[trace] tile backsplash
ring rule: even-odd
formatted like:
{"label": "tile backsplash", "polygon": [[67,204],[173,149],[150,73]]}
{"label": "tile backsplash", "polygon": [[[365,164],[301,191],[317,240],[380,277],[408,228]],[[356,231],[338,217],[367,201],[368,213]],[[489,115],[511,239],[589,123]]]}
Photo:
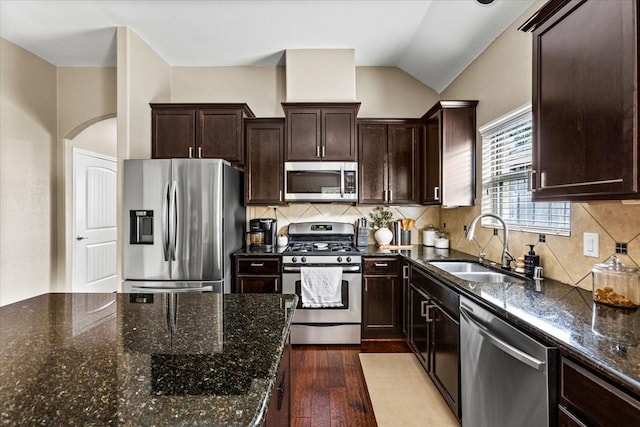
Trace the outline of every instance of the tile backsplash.
{"label": "tile backsplash", "polygon": [[[286,234],[288,224],[294,222],[323,221],[345,222],[356,224],[358,218],[365,217],[370,220],[369,213],[374,210],[377,206],[351,205],[347,204],[298,203],[285,206],[272,207],[264,206],[252,206],[248,208],[247,213],[249,219],[258,218],[277,218],[278,234]],[[437,226],[440,224],[440,207],[412,206],[392,206],[388,208],[393,214],[393,219],[412,218],[417,220],[411,234],[411,244],[422,244],[422,235],[421,230],[430,224]],[[373,234],[374,230],[369,230],[369,243],[374,244]]]}
{"label": "tile backsplash", "polygon": [[[527,244],[535,244],[534,250],[540,257],[545,277],[590,290],[592,286],[591,271],[593,264],[607,261],[616,251],[616,244],[626,243],[627,254],[621,254],[620,258],[627,266],[640,267],[640,204],[632,202],[604,201],[598,202],[572,203],[570,236],[545,235],[543,240],[539,234],[509,230],[509,251],[516,257],[522,256],[528,251]],[[394,219],[413,218],[417,220],[411,235],[411,243],[422,244],[422,229],[431,224],[444,229],[449,233],[451,247],[470,254],[486,253],[486,259],[498,262],[501,258],[503,232],[494,233],[492,228],[477,227],[474,241],[468,241],[463,230],[480,211],[480,206],[465,208],[447,209],[436,207],[414,206],[391,206]],[[356,223],[359,217],[369,218],[369,214],[376,206],[302,203],[276,207],[252,206],[247,209],[248,218],[277,217],[279,233],[285,233],[290,222],[329,221]],[[583,234],[586,232],[599,234],[599,258],[583,256]],[[373,229],[369,231],[369,243],[374,244]]]}
{"label": "tile backsplash", "polygon": [[[528,250],[527,244],[535,244],[534,250],[539,255],[544,271],[544,276],[550,278],[586,289],[591,290],[592,286],[591,270],[594,264],[607,261],[616,251],[616,243],[626,243],[627,253],[619,256],[626,266],[635,267],[640,266],[640,204],[632,202],[608,201],[571,203],[571,236],[561,236],[546,234],[542,240],[538,233],[521,232],[509,230],[509,250],[516,257],[523,256]],[[480,211],[479,206],[470,208],[446,209],[441,210],[441,221],[446,224],[450,232],[451,247],[472,254],[478,254],[481,250],[487,254],[487,259],[497,261],[501,260],[502,242],[502,230],[495,236],[492,229],[478,227],[475,234],[476,239],[469,241],[465,238],[464,229]],[[583,256],[583,236],[585,232],[599,234],[598,258]]]}

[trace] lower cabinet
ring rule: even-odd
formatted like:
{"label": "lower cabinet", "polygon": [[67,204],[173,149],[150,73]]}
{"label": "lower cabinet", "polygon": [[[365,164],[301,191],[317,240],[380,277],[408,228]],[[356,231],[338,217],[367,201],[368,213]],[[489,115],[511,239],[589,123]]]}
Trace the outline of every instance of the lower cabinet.
{"label": "lower cabinet", "polygon": [[558,425],[562,427],[587,426],[640,426],[640,401],[623,390],[603,379],[589,369],[565,357],[562,357],[560,371],[560,388]]}
{"label": "lower cabinet", "polygon": [[399,269],[399,261],[395,258],[370,257],[363,259],[363,297],[362,310],[363,314],[362,325],[362,338],[402,338],[401,314],[402,304],[401,283],[398,275]]}
{"label": "lower cabinet", "polygon": [[290,406],[291,384],[291,354],[289,338],[288,337],[279,366],[274,387],[271,393],[269,405],[267,411],[265,422],[263,424],[264,427],[282,427],[290,425]]}
{"label": "lower cabinet", "polygon": [[459,295],[453,289],[433,279],[421,271],[412,267],[410,272],[409,295],[409,330],[408,343],[455,415],[460,419],[460,362]]}
{"label": "lower cabinet", "polygon": [[265,256],[247,257],[236,257],[236,293],[281,293],[281,287],[280,256]]}

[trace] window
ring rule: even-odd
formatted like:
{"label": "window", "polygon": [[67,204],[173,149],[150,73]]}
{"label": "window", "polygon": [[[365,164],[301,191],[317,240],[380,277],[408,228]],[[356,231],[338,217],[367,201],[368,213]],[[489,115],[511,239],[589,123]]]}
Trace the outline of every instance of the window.
{"label": "window", "polygon": [[[532,166],[532,130],[531,105],[526,105],[479,128],[481,134],[483,147],[482,158],[482,213],[492,213],[501,216],[511,229],[534,232],[564,235],[570,235],[570,202],[532,202],[529,186],[529,176]],[[482,225],[489,227],[499,227],[499,223],[492,218],[483,218]]]}

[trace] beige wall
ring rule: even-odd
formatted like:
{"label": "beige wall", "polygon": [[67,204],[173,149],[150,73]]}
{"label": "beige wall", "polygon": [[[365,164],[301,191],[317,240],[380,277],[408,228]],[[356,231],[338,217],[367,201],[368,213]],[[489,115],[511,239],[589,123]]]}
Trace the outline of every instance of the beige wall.
{"label": "beige wall", "polygon": [[[592,286],[590,271],[594,263],[604,261],[614,253],[616,242],[628,243],[629,255],[623,258],[623,262],[632,265],[640,265],[640,204],[623,204],[619,201],[606,202],[572,203],[571,237],[547,235],[545,243],[538,243],[538,234],[519,232],[511,232],[509,241],[511,251],[516,257],[525,254],[527,243],[537,243],[535,250],[540,255],[545,276],[588,289]],[[531,34],[518,31],[518,26],[546,2],[542,0],[537,2],[510,27],[448,87],[441,94],[443,99],[479,99],[477,112],[478,126],[482,125],[526,103],[531,101],[532,73]],[[494,237],[489,229],[480,229],[476,234],[480,245],[464,239],[463,226],[468,223],[480,212],[479,199],[474,208],[442,209],[441,220],[451,233],[452,247],[474,254],[483,249],[491,260],[500,261],[502,233]],[[583,257],[583,232],[594,232],[600,234],[599,258]],[[478,134],[478,195],[481,195],[481,140]]]}
{"label": "beige wall", "polygon": [[286,49],[286,93],[287,101],[294,102],[327,101],[356,101],[355,49]]}
{"label": "beige wall", "polygon": [[281,117],[285,116],[280,103],[285,102],[285,67],[172,67],[171,102],[235,103],[247,103],[257,117]]}
{"label": "beige wall", "polygon": [[358,118],[419,118],[431,108],[440,98],[436,92],[397,67],[356,67],[357,100],[361,102]]}
{"label": "beige wall", "polygon": [[56,218],[54,201],[55,187],[55,168],[57,131],[56,118],[56,67],[4,39],[0,39],[0,247],[0,306],[50,291],[56,275],[54,260],[56,232]]}

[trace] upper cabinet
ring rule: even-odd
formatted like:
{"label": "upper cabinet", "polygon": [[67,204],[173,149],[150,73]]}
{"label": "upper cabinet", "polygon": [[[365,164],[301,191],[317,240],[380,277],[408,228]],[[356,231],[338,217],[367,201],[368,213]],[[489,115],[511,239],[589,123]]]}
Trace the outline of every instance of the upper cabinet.
{"label": "upper cabinet", "polygon": [[478,101],[440,101],[436,104],[423,116],[422,120],[425,126],[425,137],[421,149],[420,162],[421,174],[420,203],[448,206],[473,206],[475,197],[476,157],[476,108]]}
{"label": "upper cabinet", "polygon": [[360,103],[281,103],[285,112],[286,130],[286,140],[285,161],[357,161],[356,126],[356,118]]}
{"label": "upper cabinet", "polygon": [[599,1],[589,0],[551,0],[519,29],[533,32],[533,141],[532,172],[533,200],[583,200],[640,198],[640,145],[638,141],[638,20],[639,6],[637,0]]}
{"label": "upper cabinet", "polygon": [[359,203],[366,204],[417,204],[418,188],[417,172],[418,168],[418,149],[423,126],[414,120],[372,119],[372,120],[358,120],[359,174]]}
{"label": "upper cabinet", "polygon": [[242,120],[246,117],[254,117],[253,113],[246,104],[150,104],[152,109],[152,158],[221,158],[235,164],[244,164],[244,149]]}
{"label": "upper cabinet", "polygon": [[284,204],[283,192],[284,188],[284,118],[258,118],[245,120],[246,157],[245,176],[246,204],[276,205]]}

